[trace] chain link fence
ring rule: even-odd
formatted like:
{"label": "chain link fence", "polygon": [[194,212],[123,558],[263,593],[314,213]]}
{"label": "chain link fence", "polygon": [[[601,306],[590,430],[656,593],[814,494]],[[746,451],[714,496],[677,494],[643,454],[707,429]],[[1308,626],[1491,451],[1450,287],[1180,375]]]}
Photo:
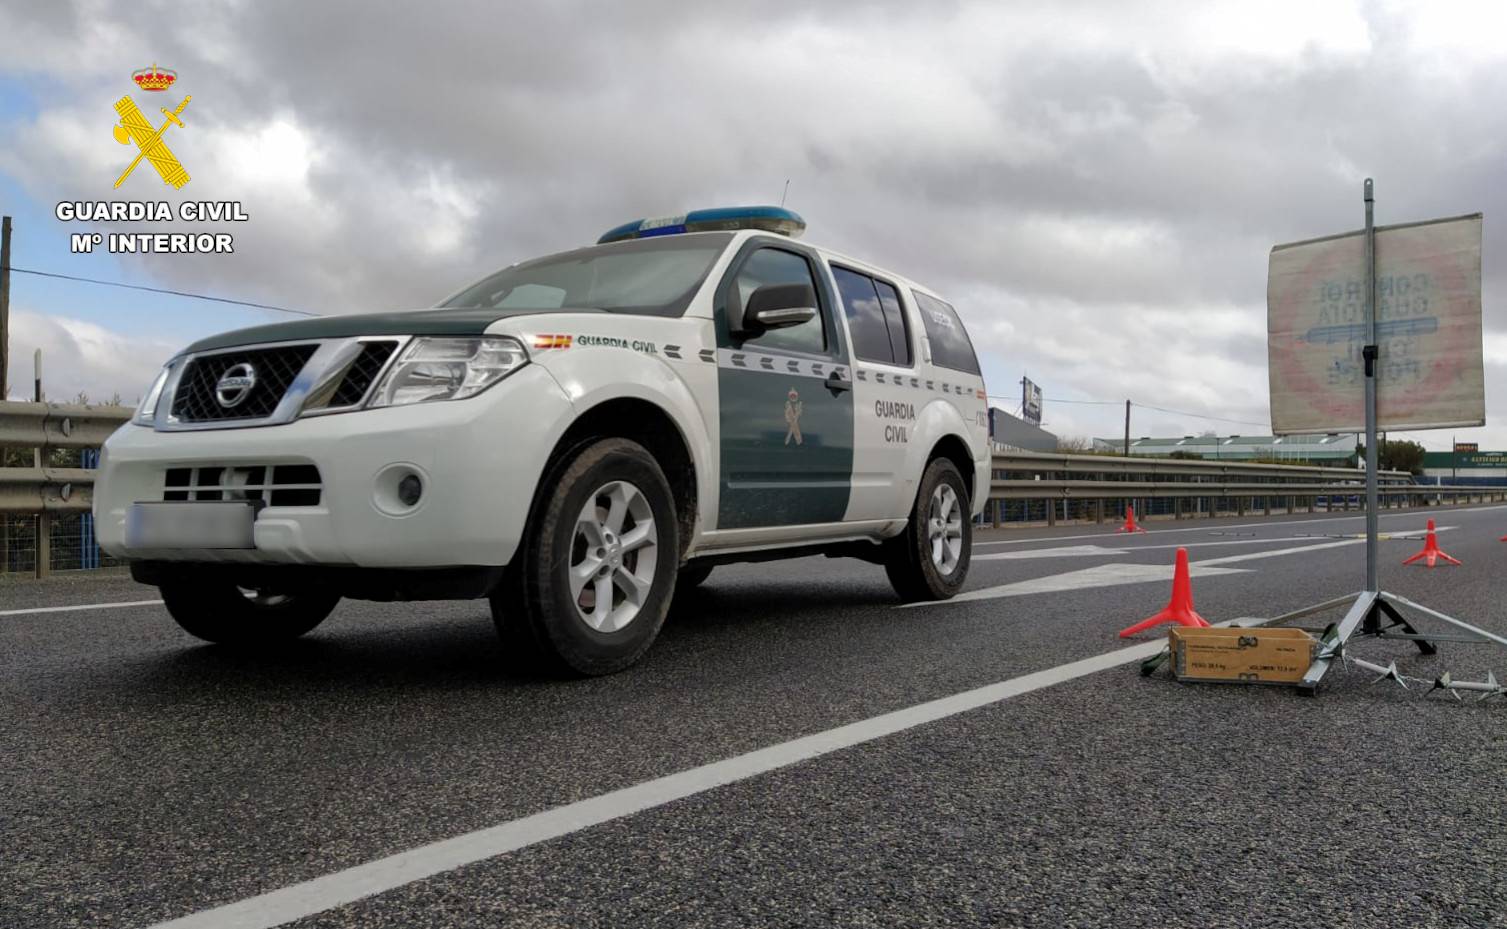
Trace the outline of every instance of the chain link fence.
{"label": "chain link fence", "polygon": [[[47,551],[48,571],[55,572],[90,570],[123,566],[124,562],[101,552],[95,539],[92,513],[58,513],[47,519]],[[38,541],[44,518],[37,515],[0,515],[0,576],[11,574],[35,576],[40,547]]]}

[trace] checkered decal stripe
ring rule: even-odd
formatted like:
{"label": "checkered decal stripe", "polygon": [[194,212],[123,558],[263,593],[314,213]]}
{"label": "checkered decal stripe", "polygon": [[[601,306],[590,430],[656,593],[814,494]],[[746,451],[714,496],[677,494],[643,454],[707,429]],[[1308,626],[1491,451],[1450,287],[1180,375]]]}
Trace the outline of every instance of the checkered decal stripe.
{"label": "checkered decal stripe", "polygon": [[[736,369],[772,371],[780,370],[783,361],[783,371],[797,375],[805,375],[824,378],[834,371],[844,378],[849,376],[848,369],[832,366],[828,363],[726,350],[700,349],[694,357],[704,363],[719,364]],[[921,379],[915,376],[875,371],[872,378],[875,383],[933,392],[938,391],[963,396],[973,393],[975,389],[967,386]],[[677,360],[684,360],[684,347],[676,345],[665,345],[662,350],[667,357]],[[856,380],[866,382],[870,379],[867,371],[860,369],[852,373]]]}

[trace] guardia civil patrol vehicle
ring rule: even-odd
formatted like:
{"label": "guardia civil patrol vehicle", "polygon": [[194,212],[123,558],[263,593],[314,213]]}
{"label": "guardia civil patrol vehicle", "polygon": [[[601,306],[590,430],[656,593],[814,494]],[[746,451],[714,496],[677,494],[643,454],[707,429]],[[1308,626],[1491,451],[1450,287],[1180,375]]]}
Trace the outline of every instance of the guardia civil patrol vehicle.
{"label": "guardia civil patrol vehicle", "polygon": [[799,241],[805,222],[787,209],[759,207],[705,210],[614,227],[595,245],[512,265],[465,288],[431,310],[334,316],[233,331],[197,342],[166,363],[132,418],[105,445],[93,500],[98,540],[105,552],[128,560],[135,579],[159,587],[169,613],[190,634],[215,643],[264,646],[312,631],[344,597],[375,600],[488,598],[507,655],[566,673],[603,674],[630,666],[651,646],[671,604],[725,563],[814,555],[858,558],[883,565],[900,599],[943,599],[958,591],[969,571],[972,516],[982,511],[990,478],[985,391],[975,353],[958,313],[940,294],[895,273]]}

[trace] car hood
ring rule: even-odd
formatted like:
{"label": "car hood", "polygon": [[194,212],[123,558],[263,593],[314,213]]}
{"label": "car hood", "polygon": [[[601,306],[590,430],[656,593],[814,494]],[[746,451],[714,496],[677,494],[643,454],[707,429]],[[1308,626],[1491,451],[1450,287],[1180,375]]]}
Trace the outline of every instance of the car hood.
{"label": "car hood", "polygon": [[376,335],[481,335],[493,322],[514,317],[566,312],[596,314],[604,311],[593,309],[546,310],[482,308],[444,308],[382,313],[337,315],[272,324],[231,331],[200,340],[183,351],[189,353],[253,344]]}

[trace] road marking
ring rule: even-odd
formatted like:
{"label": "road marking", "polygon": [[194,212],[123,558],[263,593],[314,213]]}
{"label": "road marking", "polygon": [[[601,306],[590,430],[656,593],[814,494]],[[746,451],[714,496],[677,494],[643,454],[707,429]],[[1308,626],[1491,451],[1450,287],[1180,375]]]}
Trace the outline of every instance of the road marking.
{"label": "road marking", "polygon": [[[1114,547],[1094,545],[1081,545],[1042,549],[977,554],[972,557],[972,561],[1018,560],[1045,558],[1109,555],[1185,547],[1191,549],[1219,546],[1290,543],[1317,538],[1364,540],[1364,534],[1328,535],[1307,534],[1288,537],[1263,538],[1215,541],[1192,541],[1168,544]],[[1399,533],[1380,533],[1378,539],[1386,541],[1422,541],[1425,537],[1424,531],[1410,531]],[[1458,528],[1453,526],[1436,527],[1436,532],[1443,533]]]}
{"label": "road marking", "polygon": [[[260,895],[157,924],[150,929],[268,929],[383,893],[413,882],[655,808],[714,789],[1042,689],[1150,657],[1165,648],[1162,641],[1134,645],[827,730],[504,823],[412,849]],[[1215,624],[1227,626],[1259,621],[1234,620]]]}
{"label": "road marking", "polygon": [[[1152,565],[1128,563],[1114,563],[1100,565],[1064,573],[988,587],[962,593],[944,601],[923,601],[897,605],[896,609],[942,606],[955,603],[1126,585],[1172,579],[1173,565]],[[1190,572],[1191,577],[1199,577],[1251,573],[1245,569],[1239,569],[1191,565]]]}
{"label": "road marking", "polygon": [[1193,541],[1169,544],[1142,546],[1111,547],[1095,545],[1082,545],[1043,549],[977,554],[972,557],[972,561],[1019,560],[1041,558],[1070,557],[1123,554],[1162,549],[1173,549],[1185,546],[1190,549],[1217,546],[1289,543],[1300,540],[1284,537],[1263,539],[1247,539],[1209,542]]}
{"label": "road marking", "polygon": [[164,601],[160,599],[151,600],[97,603],[66,606],[42,607],[0,611],[0,616],[8,616],[47,613],[123,608],[161,605]]}
{"label": "road marking", "polygon": [[[1337,521],[1365,519],[1363,514],[1356,516],[1327,516],[1308,519],[1283,520],[1224,525],[1217,524],[1182,528],[1154,528],[1149,534],[1222,531],[1232,529],[1311,524]],[[1064,536],[1052,536],[1010,540],[975,542],[973,546],[1017,545],[1043,541],[1050,542],[1105,538],[1125,538],[1126,534],[1113,531],[1099,533]],[[1395,513],[1379,513],[1379,519],[1414,518],[1427,518],[1427,511],[1421,515],[1417,510]],[[1483,512],[1507,508],[1503,503],[1487,506],[1451,508],[1448,512]]]}
{"label": "road marking", "polygon": [[[954,603],[1140,583],[1172,579],[1174,565],[1149,565],[1130,563],[1112,563],[1050,576],[972,590],[942,601],[925,601],[903,604],[895,608],[900,609],[943,606]],[[1197,577],[1246,572],[1242,569],[1226,569],[1218,566],[1357,544],[1363,539],[1345,539],[1338,541],[1208,559],[1190,563],[1190,576]]]}

